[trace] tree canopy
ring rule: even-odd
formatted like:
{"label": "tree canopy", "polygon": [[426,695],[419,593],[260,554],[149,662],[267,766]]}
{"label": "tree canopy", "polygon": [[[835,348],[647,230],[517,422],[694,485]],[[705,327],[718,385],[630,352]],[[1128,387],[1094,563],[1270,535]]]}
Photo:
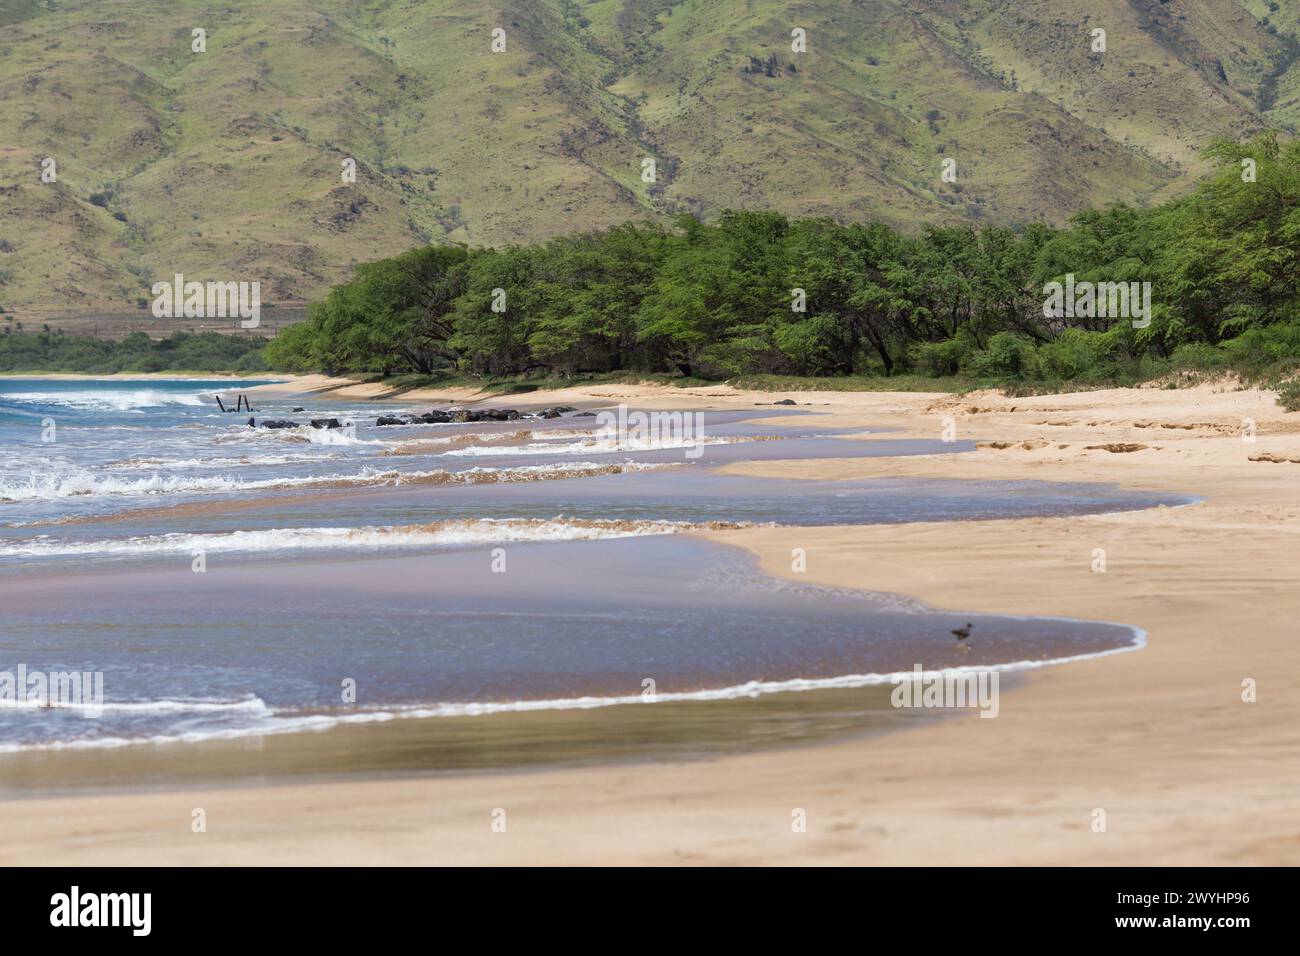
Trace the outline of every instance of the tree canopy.
{"label": "tree canopy", "polygon": [[[1065,227],[928,227],[913,235],[880,223],[840,223],[827,218],[794,220],[773,212],[729,211],[708,225],[685,215],[668,224],[630,224],[539,244],[482,249],[432,245],[365,265],[311,309],[308,321],[283,332],[265,350],[271,367],[339,373],[426,373],[444,369],[489,376],[635,371],[718,378],[755,373],[826,375],[915,373],[1023,378],[1070,378],[1199,349],[1289,348],[1298,336],[1282,329],[1300,321],[1300,145],[1269,134],[1244,144],[1219,142],[1208,151],[1219,168],[1189,196],[1149,208],[1121,206],[1081,213]],[[1069,277],[1076,283],[1151,283],[1150,322],[1092,314],[1045,315],[1045,286]]]}

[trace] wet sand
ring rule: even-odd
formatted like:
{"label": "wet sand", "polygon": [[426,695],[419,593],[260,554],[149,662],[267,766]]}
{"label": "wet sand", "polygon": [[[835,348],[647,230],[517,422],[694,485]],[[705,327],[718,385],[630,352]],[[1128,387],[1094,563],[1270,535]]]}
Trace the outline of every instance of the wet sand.
{"label": "wet sand", "polygon": [[[341,725],[319,732],[276,734],[192,744],[183,743],[62,751],[36,750],[0,755],[0,799],[88,793],[115,793],[258,784],[284,784],[308,780],[332,782],[355,777],[399,779],[470,772],[513,771],[598,764],[629,765],[670,760],[702,761],[726,754],[812,745],[821,741],[901,730],[924,720],[978,717],[972,710],[949,713],[891,707],[889,685],[787,693],[724,701],[678,701],[597,708],[420,719],[396,719],[380,724]],[[1003,688],[1021,678],[1007,674]]]}
{"label": "wet sand", "polygon": [[[789,574],[790,549],[807,549],[809,582],[910,594],[940,608],[1123,621],[1148,630],[1146,650],[1038,671],[1004,695],[998,719],[926,721],[903,731],[697,760],[605,764],[561,769],[16,800],[0,803],[0,860],[35,863],[1049,863],[1294,863],[1300,860],[1300,699],[1288,685],[1300,662],[1293,624],[1300,605],[1293,572],[1300,531],[1296,465],[1264,458],[1300,458],[1300,426],[1265,393],[1201,388],[1122,390],[1022,399],[881,393],[804,394],[844,425],[901,427],[898,437],[933,438],[951,418],[959,437],[982,444],[975,452],[922,458],[759,462],[726,466],[748,474],[815,478],[904,476],[1118,482],[1125,487],[1205,495],[1206,501],[1186,507],[1109,515],[890,526],[757,529],[719,533],[757,552],[772,573]],[[723,387],[662,392],[621,387],[592,390],[650,407],[689,407],[703,400],[747,406],[784,396],[735,393]],[[207,813],[207,833],[191,832],[191,811],[201,806]],[[1242,681],[1258,681],[1258,702],[1242,702]],[[1241,441],[1243,418],[1259,428],[1256,442]],[[794,812],[807,812],[807,832],[791,831]],[[492,832],[496,810],[506,811],[507,832]],[[1106,551],[1106,573],[1093,571],[1098,547]],[[1106,811],[1106,832],[1093,832],[1097,809]]]}

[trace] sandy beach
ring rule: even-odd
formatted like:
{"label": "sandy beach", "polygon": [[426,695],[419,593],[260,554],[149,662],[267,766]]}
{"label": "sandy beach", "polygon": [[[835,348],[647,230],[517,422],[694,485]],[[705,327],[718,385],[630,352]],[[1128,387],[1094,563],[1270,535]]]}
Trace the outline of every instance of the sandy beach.
{"label": "sandy beach", "polygon": [[[838,426],[896,428],[887,437],[937,438],[947,428],[980,446],[971,453],[919,457],[756,462],[726,466],[747,474],[791,478],[933,477],[1097,482],[1205,496],[1192,506],[1082,517],[814,528],[757,528],[714,532],[717,539],[751,548],[773,574],[791,575],[791,548],[806,549],[808,582],[911,595],[946,610],[1120,621],[1148,631],[1145,650],[1040,670],[1004,692],[998,719],[951,718],[900,731],[710,759],[500,772],[31,798],[0,802],[0,862],[55,865],[164,864],[1295,864],[1300,856],[1300,701],[1284,685],[1300,668],[1292,621],[1300,610],[1292,568],[1300,537],[1300,419],[1284,414],[1271,393],[1225,385],[1117,390],[1021,398],[882,392],[746,393],[724,386],[682,390],[613,385],[492,398],[467,390],[402,393],[403,403],[442,400],[516,406],[624,402],[644,408],[747,408],[789,397]],[[267,387],[283,394],[321,389],[352,399],[388,397],[383,387],[309,377]],[[1242,702],[1243,680],[1257,682],[1257,702]],[[807,832],[792,832],[792,813],[806,813]],[[207,832],[192,832],[192,814],[202,808]],[[106,756],[129,768],[132,747]],[[492,828],[504,809],[506,832]]]}

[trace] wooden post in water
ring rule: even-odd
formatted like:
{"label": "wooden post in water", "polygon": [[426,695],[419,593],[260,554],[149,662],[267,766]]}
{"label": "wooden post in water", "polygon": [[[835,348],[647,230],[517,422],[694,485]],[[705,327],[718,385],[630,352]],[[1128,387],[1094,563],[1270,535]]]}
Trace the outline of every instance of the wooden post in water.
{"label": "wooden post in water", "polygon": [[216,400],[222,412],[226,412],[226,410],[219,395],[215,395]]}

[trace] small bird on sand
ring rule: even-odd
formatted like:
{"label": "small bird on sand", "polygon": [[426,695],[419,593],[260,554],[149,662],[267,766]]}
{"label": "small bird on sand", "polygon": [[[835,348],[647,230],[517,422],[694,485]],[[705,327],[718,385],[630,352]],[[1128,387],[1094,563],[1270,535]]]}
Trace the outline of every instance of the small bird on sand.
{"label": "small bird on sand", "polygon": [[970,634],[973,627],[972,623],[968,622],[965,627],[954,629],[950,632],[960,641],[965,640]]}

